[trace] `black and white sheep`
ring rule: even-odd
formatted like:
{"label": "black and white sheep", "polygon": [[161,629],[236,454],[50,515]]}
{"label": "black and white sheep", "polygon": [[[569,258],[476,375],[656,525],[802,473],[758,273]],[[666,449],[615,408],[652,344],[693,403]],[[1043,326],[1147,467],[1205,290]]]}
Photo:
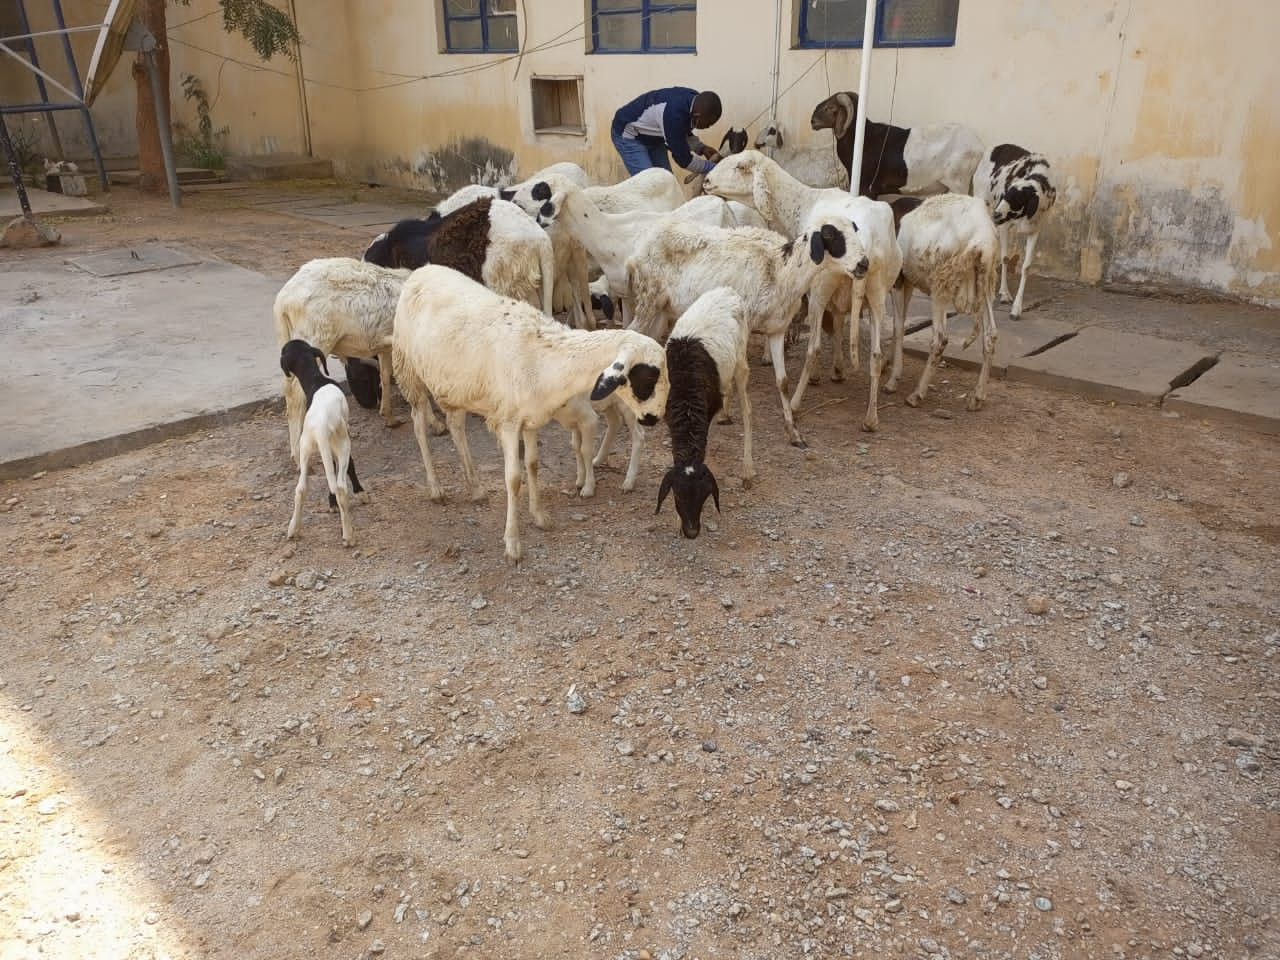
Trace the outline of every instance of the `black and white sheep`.
{"label": "black and white sheep", "polygon": [[705,461],[709,424],[723,408],[725,396],[732,388],[737,390],[744,431],[742,481],[749,488],[756,476],[752,456],[751,408],[748,393],[747,346],[750,330],[741,299],[731,288],[719,287],[702,294],[678,319],[666,344],[667,366],[670,385],[666,414],[674,463],[661,480],[656,511],[660,511],[668,492],[672,494],[684,537],[697,538],[701,529],[700,514],[709,496],[720,511],[718,483]]}
{"label": "black and white sheep", "polygon": [[415,269],[429,263],[451,267],[503,295],[523,300],[541,308],[550,317],[553,312],[555,266],[552,242],[543,230],[513,203],[486,195],[442,217],[434,211],[429,217],[403,220],[375,238],[364,252],[363,259],[383,266]]}
{"label": "black and white sheep", "polygon": [[[396,306],[408,270],[392,269],[346,257],[314,259],[303,265],[282,287],[274,300],[273,313],[278,343],[282,346],[292,339],[304,340],[325,354],[344,358],[377,356],[379,360],[377,402],[381,415],[389,427],[400,423],[391,413],[391,333]],[[298,443],[305,407],[297,379],[285,377],[284,388],[292,458],[298,460]],[[348,363],[348,379],[361,404],[375,392],[365,388],[365,372]]]}
{"label": "black and white sheep", "polygon": [[[965,194],[970,191],[974,172],[983,156],[983,146],[977,134],[969,127],[954,123],[923,125],[908,129],[867,119],[858,193],[874,199],[886,194],[930,194],[945,190]],[[811,115],[811,126],[813,130],[832,129],[836,137],[836,150],[842,166],[851,173],[858,94],[846,91],[834,94],[818,104]]]}
{"label": "black and white sheep", "polygon": [[412,273],[396,310],[392,360],[397,383],[412,409],[415,433],[426,472],[429,498],[438,501],[444,496],[431,459],[426,429],[431,419],[429,403],[433,397],[443,412],[462,465],[466,485],[474,498],[481,487],[464,428],[468,411],[481,415],[498,438],[503,454],[507,501],[504,541],[507,558],[518,561],[522,554],[518,523],[518,497],[521,483],[520,444],[524,443],[524,466],[534,524],[546,528],[549,522],[541,506],[538,482],[537,430],[586,393],[595,401],[616,393],[644,426],[655,425],[665,411],[669,388],[665,353],[655,341],[628,330],[578,331],[551,320],[521,301],[500,296],[457,271],[431,264]]}
{"label": "black and white sheep", "polygon": [[1010,231],[1025,239],[1025,249],[1021,259],[1019,285],[1010,310],[1010,319],[1017,320],[1021,314],[1028,271],[1044,219],[1056,201],[1056,190],[1050,178],[1050,164],[1044,156],[1013,144],[999,144],[985,156],[975,172],[973,180],[973,195],[984,199],[998,229],[1000,248],[1000,300],[1009,303],[1010,296],[1007,278],[1007,251]]}
{"label": "black and white sheep", "polygon": [[982,339],[982,363],[976,386],[968,398],[967,408],[975,411],[985,403],[988,378],[997,338],[994,311],[999,246],[995,226],[981,198],[949,193],[926,198],[916,205],[907,197],[894,202],[901,214],[897,238],[902,255],[901,285],[903,290],[901,310],[895,318],[895,343],[893,363],[887,387],[895,385],[902,368],[903,327],[912,289],[919,289],[930,297],[932,334],[930,352],[918,383],[905,402],[915,408],[924,398],[939,358],[947,344],[947,312],[974,314],[974,328],[963,344],[966,349],[980,335]]}
{"label": "black and white sheep", "polygon": [[295,488],[294,507],[287,533],[288,540],[297,539],[305,497],[309,462],[313,453],[318,454],[327,482],[331,509],[335,504],[340,512],[342,542],[347,547],[353,543],[349,498],[350,493],[363,493],[350,452],[350,440],[348,426],[349,408],[346,397],[337,383],[329,377],[325,353],[303,340],[291,339],[281,347],[280,366],[286,377],[297,380],[305,396],[306,408],[299,440],[299,478]]}

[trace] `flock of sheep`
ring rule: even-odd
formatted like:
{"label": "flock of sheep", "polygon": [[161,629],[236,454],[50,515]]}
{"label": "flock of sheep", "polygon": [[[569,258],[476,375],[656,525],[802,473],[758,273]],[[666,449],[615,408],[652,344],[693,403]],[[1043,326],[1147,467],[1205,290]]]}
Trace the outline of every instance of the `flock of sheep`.
{"label": "flock of sheep", "polygon": [[[635,489],[646,427],[667,420],[673,461],[659,485],[658,509],[670,492],[686,538],[699,535],[701,509],[720,492],[705,457],[708,429],[736,391],[744,431],[743,486],[754,479],[746,349],[752,332],[765,337],[789,442],[805,444],[794,418],[812,374],[827,315],[833,335],[832,378],[843,379],[846,354],[858,369],[862,307],[869,312],[869,400],[862,427],[877,430],[885,310],[893,313],[893,355],[883,389],[893,391],[901,374],[905,312],[913,288],[931,296],[933,341],[923,372],[905,402],[914,407],[923,399],[944,346],[948,311],[974,315],[967,346],[980,336],[984,358],[968,408],[983,405],[996,336],[993,301],[1010,300],[1005,265],[1007,232],[1027,238],[1011,317],[1020,315],[1029,259],[1055,194],[1045,157],[1007,143],[985,152],[975,132],[955,124],[903,128],[868,121],[858,196],[848,191],[857,94],[839,93],[817,104],[810,125],[835,133],[835,148],[788,148],[779,125],[766,126],[755,143],[775,153],[746,149],[747,132],[731,129],[720,145],[726,151],[692,200],[669,170],[652,168],[615,185],[595,185],[576,163],[556,163],[508,189],[474,185],[459,190],[423,219],[402,221],[370,243],[362,258],[313,259],[284,284],[274,303],[292,455],[300,468],[289,538],[297,536],[311,455],[318,452],[347,546],[352,542],[349,497],[362,491],[351,457],[346,394],[326,376],[328,355],[343,358],[353,396],[392,424],[392,377],[409,407],[432,501],[444,499],[428,443],[429,432],[451,434],[471,498],[483,496],[464,428],[467,412],[482,416],[502,449],[507,497],[505,555],[522,558],[517,506],[523,482],[536,526],[548,525],[539,495],[537,430],[554,419],[571,431],[580,495],[594,495],[594,469],[606,459],[624,422],[630,431],[631,455],[622,489]],[[804,365],[792,391],[783,348],[794,321],[803,310],[809,335]],[[596,327],[596,305],[610,319],[619,305],[622,327]],[[599,413],[607,421],[603,441],[597,444]],[[890,292],[903,290],[898,310]]]}

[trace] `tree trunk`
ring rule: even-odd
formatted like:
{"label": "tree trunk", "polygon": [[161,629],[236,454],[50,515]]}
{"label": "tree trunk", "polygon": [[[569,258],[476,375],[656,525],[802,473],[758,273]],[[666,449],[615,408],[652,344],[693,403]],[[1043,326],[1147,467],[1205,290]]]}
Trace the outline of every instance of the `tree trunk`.
{"label": "tree trunk", "polygon": [[[136,125],[140,177],[139,185],[142,190],[160,194],[167,190],[167,182],[152,90],[145,62],[140,53],[131,68],[135,82],[137,106]],[[156,39],[155,63],[160,75],[160,86],[163,96],[169,96],[170,57],[167,43],[166,0],[141,0],[139,16],[148,30]]]}

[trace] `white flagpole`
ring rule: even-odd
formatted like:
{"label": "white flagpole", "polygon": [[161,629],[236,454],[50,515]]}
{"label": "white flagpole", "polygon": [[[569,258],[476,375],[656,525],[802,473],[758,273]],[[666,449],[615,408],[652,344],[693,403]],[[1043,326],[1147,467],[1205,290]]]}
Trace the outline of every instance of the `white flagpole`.
{"label": "white flagpole", "polygon": [[874,44],[878,0],[866,0],[863,44],[861,56],[857,111],[856,112],[854,144],[851,166],[850,191],[855,196],[859,194],[865,138],[865,128],[869,88],[871,54]]}

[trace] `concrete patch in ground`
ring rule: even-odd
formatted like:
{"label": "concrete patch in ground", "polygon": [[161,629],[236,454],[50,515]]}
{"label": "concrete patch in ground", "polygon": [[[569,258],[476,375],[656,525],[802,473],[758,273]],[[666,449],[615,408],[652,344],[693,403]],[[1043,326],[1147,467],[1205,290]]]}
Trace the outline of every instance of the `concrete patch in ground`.
{"label": "concrete patch in ground", "polygon": [[1074,391],[1087,396],[1124,402],[1157,404],[1179,379],[1212,362],[1215,353],[1196,344],[1117,332],[1089,326],[1075,336],[1041,353],[1009,362],[1006,378],[1058,389]]}
{"label": "concrete patch in ground", "polygon": [[[1076,324],[1045,318],[1024,315],[1022,320],[1001,322],[997,317],[997,341],[991,369],[992,376],[1004,377],[1009,364],[1045,348],[1077,333],[1079,328]],[[981,365],[982,357],[981,337],[977,338],[966,350],[961,346],[973,328],[973,317],[966,315],[956,315],[947,320],[948,342],[942,357],[955,367],[978,369]],[[927,326],[904,338],[904,352],[916,356],[927,357],[932,339],[932,326]]]}
{"label": "concrete patch in ground", "polygon": [[1280,363],[1241,353],[1224,353],[1217,363],[1188,385],[1174,389],[1164,400],[1163,407],[1196,417],[1235,423],[1270,434],[1280,434]]}
{"label": "concrete patch in ground", "polygon": [[147,243],[80,257],[68,258],[68,262],[90,274],[103,278],[168,269],[181,266],[187,266],[200,263],[202,258],[198,255],[184,250],[153,243]]}

